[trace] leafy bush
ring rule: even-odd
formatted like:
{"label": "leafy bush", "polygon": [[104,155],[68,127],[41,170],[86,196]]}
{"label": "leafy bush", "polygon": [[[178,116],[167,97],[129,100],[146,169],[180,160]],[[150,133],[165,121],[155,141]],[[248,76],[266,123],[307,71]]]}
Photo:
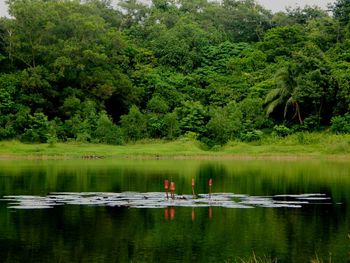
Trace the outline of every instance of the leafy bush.
{"label": "leafy bush", "polygon": [[273,133],[280,137],[284,137],[288,136],[291,132],[291,130],[287,127],[283,125],[275,125],[273,129]]}
{"label": "leafy bush", "polygon": [[91,125],[89,121],[90,120],[84,119],[78,114],[75,115],[70,118],[70,119],[65,121],[64,128],[65,134],[67,138],[74,138],[76,141],[81,142],[86,142],[91,140],[92,136],[91,137],[92,129]]}
{"label": "leafy bush", "polygon": [[109,117],[105,112],[101,112],[103,113],[100,113],[99,118],[97,122],[97,128],[96,128],[94,136],[97,141],[103,143],[118,145],[120,145],[124,144],[123,132],[122,132],[121,128],[113,124],[112,120]]}
{"label": "leafy bush", "polygon": [[146,138],[147,130],[147,121],[145,115],[141,113],[137,106],[133,105],[130,109],[129,113],[126,115],[121,116],[121,121],[120,121],[123,132],[127,139],[132,140],[138,140],[144,138]]}
{"label": "leafy bush", "polygon": [[303,128],[306,130],[311,131],[319,129],[320,123],[320,118],[317,116],[312,116],[305,118],[303,124]]}
{"label": "leafy bush", "polygon": [[180,132],[180,130],[178,118],[176,112],[171,112],[173,113],[169,113],[164,116],[164,127],[166,131],[166,135],[165,133],[166,138],[171,139],[173,139],[179,136]]}
{"label": "leafy bush", "polygon": [[189,140],[192,141],[197,140],[198,136],[198,134],[194,132],[189,131],[187,132],[183,135],[183,137],[185,140]]}
{"label": "leafy bush", "polygon": [[156,95],[157,96],[154,96],[148,101],[147,106],[147,110],[148,110],[155,113],[162,113],[164,114],[169,111],[169,107],[166,101],[161,97]]}
{"label": "leafy bush", "polygon": [[336,116],[331,119],[331,130],[335,133],[339,134],[340,133],[350,133],[350,114],[348,113],[343,116]]}
{"label": "leafy bush", "polygon": [[5,127],[0,127],[0,140],[14,138],[16,135],[16,133],[13,126],[8,122],[3,126]]}
{"label": "leafy bush", "polygon": [[22,136],[22,141],[29,142],[38,142],[45,143],[47,140],[47,138],[49,130],[49,124],[47,116],[42,113],[35,113],[33,116],[29,115],[29,128],[27,128]]}
{"label": "leafy bush", "polygon": [[47,137],[47,142],[51,148],[52,147],[58,142],[57,132],[58,128],[56,121],[56,120],[53,120],[49,122],[48,132]]}
{"label": "leafy bush", "polygon": [[182,131],[184,133],[188,131],[194,132],[199,134],[203,134],[206,130],[206,126],[207,112],[205,108],[200,102],[197,102],[185,101],[182,106],[176,109],[177,115],[178,113],[180,127]]}
{"label": "leafy bush", "polygon": [[266,116],[263,110],[263,100],[258,98],[246,98],[238,104],[238,107],[242,113],[242,117],[243,123],[244,128],[248,130],[261,128],[266,121]]}
{"label": "leafy bush", "polygon": [[151,138],[159,138],[163,137],[164,133],[166,132],[164,128],[165,125],[163,116],[158,114],[152,113],[148,114],[147,115],[147,129],[148,133]]}
{"label": "leafy bush", "polygon": [[207,125],[207,136],[210,140],[216,144],[224,144],[228,141],[233,138],[239,138],[239,133],[242,129],[242,114],[238,107],[236,103],[229,103],[226,107],[222,108],[217,108],[212,111],[212,116],[210,120]]}
{"label": "leafy bush", "polygon": [[251,130],[253,131],[248,131],[244,133],[241,133],[241,140],[244,141],[248,142],[261,140],[263,135],[263,132],[258,130]]}

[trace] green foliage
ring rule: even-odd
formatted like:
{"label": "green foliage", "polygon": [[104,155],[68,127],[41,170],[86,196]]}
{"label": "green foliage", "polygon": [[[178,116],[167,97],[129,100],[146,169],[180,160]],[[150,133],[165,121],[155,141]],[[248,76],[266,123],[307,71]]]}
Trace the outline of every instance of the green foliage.
{"label": "green foliage", "polygon": [[131,140],[133,141],[138,140],[147,136],[147,120],[144,114],[140,112],[140,111],[137,106],[133,105],[130,109],[129,113],[126,115],[121,116],[121,121],[120,119],[121,127],[126,138],[126,139]]}
{"label": "green foliage", "polygon": [[[149,5],[127,0],[118,2],[122,10],[113,8],[108,1],[81,1],[9,0],[8,4],[11,17],[0,20],[0,140],[17,138],[30,142],[48,142],[54,145],[59,141],[97,142],[115,144],[149,138],[161,138],[174,139],[184,134],[195,134],[198,139],[210,145],[221,145],[232,139],[248,141],[257,140],[261,137],[259,130],[269,128],[276,124],[275,132],[281,136],[294,132],[319,130],[331,125],[334,132],[348,132],[346,124],[350,106],[350,42],[349,5],[347,1],[339,0],[332,6],[333,17],[318,8],[310,7],[290,9],[273,15],[254,1],[231,1],[185,0],[177,1],[155,0]],[[291,131],[285,132],[283,123],[287,123]]]}
{"label": "green foliage", "polygon": [[240,137],[242,141],[250,142],[255,141],[261,140],[263,136],[263,132],[258,130],[251,130],[253,131],[248,131],[244,133],[241,133]]}
{"label": "green foliage", "polygon": [[259,43],[260,48],[264,51],[267,56],[268,61],[277,61],[278,57],[290,57],[293,51],[297,50],[298,46],[299,46],[305,41],[306,37],[302,27],[299,25],[289,25],[291,26],[286,26],[273,28],[268,31],[265,35],[263,41]]}
{"label": "green foliage", "polygon": [[155,96],[154,96],[148,101],[147,105],[147,109],[152,112],[162,114],[166,113],[169,111],[169,107],[166,101],[161,97],[157,95]]}
{"label": "green foliage", "polygon": [[298,7],[297,7],[293,9],[287,8],[287,14],[290,19],[295,23],[300,24],[306,24],[311,21],[316,20],[318,20],[322,18],[327,17],[327,15],[326,11],[321,9],[318,7],[305,6],[304,8]]}
{"label": "green foliage", "polygon": [[320,138],[321,137],[316,134],[311,133],[307,132],[300,132],[296,133],[297,142],[302,145],[319,144],[321,140]]}
{"label": "green foliage", "polygon": [[203,48],[216,41],[211,34],[202,29],[193,21],[186,19],[181,19],[169,30],[166,29],[159,35],[157,40],[152,47],[161,64],[171,66],[178,70],[187,72],[191,71],[199,66],[203,55],[202,50]]}
{"label": "green foliage", "polygon": [[42,113],[35,113],[33,116],[29,115],[29,127],[25,129],[25,131],[21,139],[26,142],[39,142],[44,143],[46,142],[48,138],[49,128],[49,124],[47,116],[46,116]]}
{"label": "green foliage", "polygon": [[147,117],[147,127],[148,135],[153,138],[161,138],[165,136],[166,135],[165,132],[166,132],[165,127],[164,117],[160,115],[156,114],[152,113],[154,114],[148,114]]}
{"label": "green foliage", "polygon": [[291,130],[287,127],[283,125],[276,125],[273,127],[273,131],[277,136],[281,137],[285,137],[291,133]]}
{"label": "green foliage", "polygon": [[332,125],[331,126],[332,131],[336,133],[350,133],[350,114],[348,113],[343,116],[334,116],[331,121]]}
{"label": "green foliage", "polygon": [[91,100],[87,100],[81,103],[79,99],[72,97],[66,99],[63,107],[64,111],[70,118],[66,120],[62,126],[62,131],[59,132],[61,139],[73,139],[79,142],[87,142],[92,141],[94,136],[93,132],[96,128],[98,119],[97,108],[96,110],[97,105]]}
{"label": "green foliage", "polygon": [[19,111],[20,106],[16,101],[18,87],[20,84],[20,74],[15,73],[11,74],[1,74],[0,77],[0,139],[7,139],[16,137],[17,133],[16,128],[14,124],[17,112]]}
{"label": "green foliage", "polygon": [[207,112],[204,106],[199,102],[198,101],[194,102],[189,101],[185,101],[182,106],[176,109],[177,114],[179,119],[179,125],[182,132],[185,132],[190,131],[199,134],[203,134],[205,131],[205,127],[207,120]]}
{"label": "green foliage", "polygon": [[349,1],[345,0],[337,0],[333,6],[333,12],[335,19],[339,20],[340,22],[343,26],[348,24],[350,20],[350,15],[349,17],[350,11],[350,5]]}
{"label": "green foliage", "polygon": [[320,48],[321,50],[326,51],[333,47],[334,43],[336,43],[339,39],[339,34],[341,27],[338,21],[335,20],[330,17],[327,16],[322,18],[313,20],[311,21],[307,24],[308,38]]}
{"label": "green foliage", "polygon": [[[337,90],[334,109],[334,115],[342,115],[346,113],[346,112],[350,112],[350,68],[347,62],[343,63],[337,61],[332,73],[332,76],[335,81],[335,86]],[[334,50],[334,52],[342,52],[342,54],[346,54],[346,52],[349,52],[349,59],[350,57],[350,45],[348,49],[344,47],[340,50]],[[347,58],[344,59],[347,60]]]}
{"label": "green foliage", "polygon": [[64,126],[66,134],[68,138],[74,138],[76,141],[81,142],[87,142],[91,140],[91,127],[88,121],[89,120],[85,120],[78,114],[76,114],[69,119],[65,121],[65,126]]}
{"label": "green foliage", "polygon": [[259,98],[247,98],[243,100],[238,104],[238,107],[242,113],[242,116],[243,126],[245,130],[251,130],[261,128],[266,122],[266,117],[263,110],[263,100]]}
{"label": "green foliage", "polygon": [[177,113],[175,112],[171,112],[173,113],[169,113],[164,116],[164,127],[166,131],[166,138],[170,139],[174,139],[178,137],[180,133],[180,128]]}
{"label": "green foliage", "polygon": [[48,143],[50,147],[54,147],[55,145],[58,141],[57,132],[58,128],[57,124],[55,120],[53,120],[49,122],[49,124],[47,136],[47,143]]}
{"label": "green foliage", "polygon": [[225,32],[228,36],[231,41],[238,42],[250,42],[259,40],[264,31],[270,27],[270,23],[271,13],[258,4],[254,1],[223,1],[223,5],[209,10],[209,14],[215,25],[223,27]]}
{"label": "green foliage", "polygon": [[124,141],[123,134],[120,127],[115,126],[109,116],[104,112],[101,112],[97,121],[97,126],[94,134],[94,138],[99,141],[97,142],[109,144],[120,145],[124,144]]}
{"label": "green foliage", "polygon": [[303,128],[309,131],[314,131],[319,129],[320,127],[320,118],[317,116],[311,116],[304,119]]}
{"label": "green foliage", "polygon": [[265,99],[265,103],[267,104],[266,112],[268,116],[275,111],[279,106],[284,106],[284,111],[283,117],[286,118],[288,109],[292,106],[294,109],[293,118],[297,116],[301,125],[302,123],[300,107],[296,90],[298,88],[296,80],[297,72],[294,64],[289,64],[284,68],[280,69],[276,75],[276,88],[270,90]]}
{"label": "green foliage", "polygon": [[21,79],[20,78],[20,74],[14,73],[12,74],[1,74],[0,77],[0,115],[4,116],[5,115],[16,112],[16,105],[15,98],[17,91],[18,87],[20,84]]}
{"label": "green foliage", "polygon": [[207,136],[210,141],[214,142],[214,144],[224,144],[231,139],[238,138],[243,127],[242,120],[243,117],[241,112],[236,103],[231,103],[223,108],[217,108],[212,110],[211,117],[207,125]]}
{"label": "green foliage", "polygon": [[67,97],[64,101],[63,105],[61,107],[61,112],[66,116],[72,116],[80,111],[81,106],[81,102],[80,99],[79,99],[74,96],[70,96],[72,97]]}

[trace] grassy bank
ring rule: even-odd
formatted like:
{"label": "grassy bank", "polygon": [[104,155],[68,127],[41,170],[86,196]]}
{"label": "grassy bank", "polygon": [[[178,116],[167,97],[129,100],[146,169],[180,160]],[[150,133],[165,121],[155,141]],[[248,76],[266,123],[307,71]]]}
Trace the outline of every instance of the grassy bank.
{"label": "grassy bank", "polygon": [[4,141],[0,142],[0,159],[7,159],[24,158],[33,159],[52,159],[97,158],[202,158],[206,158],[210,159],[221,158],[230,158],[234,159],[245,158],[287,158],[350,158],[350,135],[336,135],[324,133],[299,133],[284,138],[272,137],[268,137],[256,142],[246,142],[232,141],[224,146],[216,146],[211,149],[208,149],[200,143],[186,138],[179,139],[175,141],[161,141],[163,140],[141,141],[120,146],[71,142],[72,143],[57,143],[53,145],[45,144],[26,144],[16,141]]}

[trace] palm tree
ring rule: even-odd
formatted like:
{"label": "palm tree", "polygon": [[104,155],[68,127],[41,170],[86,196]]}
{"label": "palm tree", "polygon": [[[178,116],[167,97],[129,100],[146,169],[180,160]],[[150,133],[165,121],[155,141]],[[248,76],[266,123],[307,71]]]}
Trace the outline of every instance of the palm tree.
{"label": "palm tree", "polygon": [[303,119],[302,121],[300,107],[296,94],[296,90],[298,85],[296,81],[296,74],[295,70],[291,64],[288,64],[287,66],[278,71],[275,77],[276,79],[276,88],[272,89],[267,95],[265,101],[267,105],[266,110],[266,114],[269,115],[275,110],[278,105],[284,104],[284,118],[286,118],[287,113],[288,109],[292,106],[294,110],[294,114],[292,119],[298,117],[300,124],[303,124]]}

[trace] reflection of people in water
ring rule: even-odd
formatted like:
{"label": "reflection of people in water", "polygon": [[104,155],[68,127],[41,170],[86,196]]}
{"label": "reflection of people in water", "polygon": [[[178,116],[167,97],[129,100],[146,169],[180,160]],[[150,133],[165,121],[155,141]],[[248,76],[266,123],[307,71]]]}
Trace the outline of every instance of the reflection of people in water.
{"label": "reflection of people in water", "polygon": [[175,216],[175,208],[173,207],[166,207],[164,210],[164,217],[167,222],[169,219],[169,213],[170,215],[170,220],[173,220]]}
{"label": "reflection of people in water", "polygon": [[175,197],[174,193],[175,189],[175,183],[172,181],[171,180],[170,187],[171,197],[174,201]]}
{"label": "reflection of people in water", "polygon": [[164,181],[164,188],[166,192],[166,197],[168,200],[168,195],[169,183],[167,179]]}
{"label": "reflection of people in water", "polygon": [[170,220],[173,220],[175,216],[175,208],[174,207],[170,207]]}
{"label": "reflection of people in water", "polygon": [[167,206],[164,210],[164,217],[167,222],[169,218],[169,211]]}

